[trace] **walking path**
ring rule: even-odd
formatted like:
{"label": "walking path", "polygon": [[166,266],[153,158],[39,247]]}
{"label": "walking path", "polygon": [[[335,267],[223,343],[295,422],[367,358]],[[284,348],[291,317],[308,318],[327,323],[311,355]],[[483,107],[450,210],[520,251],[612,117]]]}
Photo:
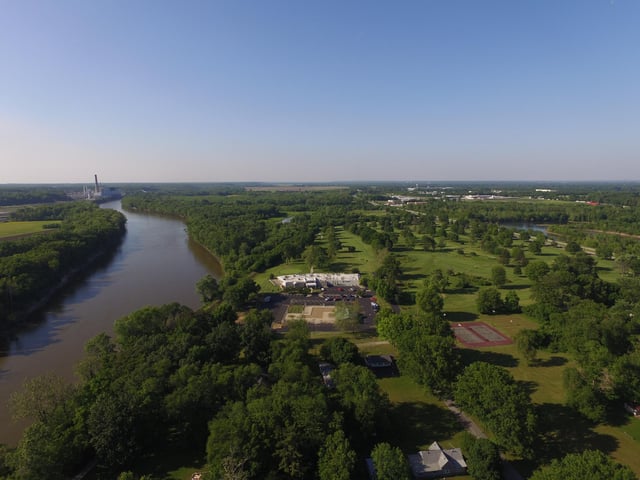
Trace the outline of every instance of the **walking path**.
{"label": "walking path", "polygon": [[389,341],[371,341],[373,342],[368,342],[358,343],[358,347],[367,347],[376,346],[385,345],[389,344]]}
{"label": "walking path", "polygon": [[[444,402],[448,409],[454,413],[462,426],[474,436],[477,438],[487,438],[487,437],[483,430],[470,418],[463,412],[450,400],[446,400]],[[502,478],[505,480],[525,480],[517,471],[510,462],[509,463],[501,453],[502,465]]]}

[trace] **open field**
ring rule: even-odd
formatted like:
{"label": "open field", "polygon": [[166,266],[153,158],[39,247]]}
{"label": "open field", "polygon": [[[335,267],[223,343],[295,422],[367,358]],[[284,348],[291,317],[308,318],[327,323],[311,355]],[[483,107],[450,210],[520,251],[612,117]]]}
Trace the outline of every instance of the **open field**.
{"label": "open field", "polygon": [[0,223],[0,238],[7,238],[28,235],[30,234],[46,232],[44,225],[55,223],[51,221],[17,221],[15,222],[10,222]]}
{"label": "open field", "polygon": [[[380,260],[371,247],[363,242],[360,237],[353,234],[340,228],[336,228],[336,234],[343,247],[338,253],[330,266],[326,271],[331,272],[335,272],[352,271],[355,267],[362,273],[371,273],[379,267]],[[261,287],[261,291],[265,293],[279,292],[279,288],[273,285],[269,280],[271,275],[276,276],[304,273],[309,271],[308,266],[301,260],[296,260],[289,263],[280,264],[254,276],[254,281]],[[355,247],[355,252],[348,252],[346,248],[350,246]],[[323,245],[323,242],[319,239],[318,244]]]}

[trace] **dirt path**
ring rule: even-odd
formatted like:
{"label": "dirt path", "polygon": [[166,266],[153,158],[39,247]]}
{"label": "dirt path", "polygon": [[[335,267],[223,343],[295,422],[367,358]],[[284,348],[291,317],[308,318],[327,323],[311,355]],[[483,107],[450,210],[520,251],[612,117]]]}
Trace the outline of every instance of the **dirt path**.
{"label": "dirt path", "polygon": [[370,342],[358,343],[358,347],[367,347],[384,345],[388,345],[389,343],[389,341],[374,341]]}
{"label": "dirt path", "polygon": [[[449,410],[453,412],[462,426],[476,438],[487,438],[487,436],[481,428],[470,418],[463,412],[450,400],[445,400],[445,404]],[[501,453],[502,463],[502,478],[505,480],[525,480],[517,471],[510,462],[509,463]]]}

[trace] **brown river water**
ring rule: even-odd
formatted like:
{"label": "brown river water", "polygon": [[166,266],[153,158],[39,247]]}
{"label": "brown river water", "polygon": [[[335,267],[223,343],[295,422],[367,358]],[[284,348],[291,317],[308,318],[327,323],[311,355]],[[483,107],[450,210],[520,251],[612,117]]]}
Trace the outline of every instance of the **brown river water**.
{"label": "brown river water", "polygon": [[[196,282],[208,273],[219,279],[222,275],[221,265],[203,247],[189,239],[183,223],[175,219],[123,211],[127,218],[127,232],[119,249],[107,258],[99,260],[61,289],[40,312],[34,314],[29,328],[21,332],[0,350],[0,443],[16,445],[26,424],[12,420],[7,402],[12,392],[20,389],[25,379],[46,373],[54,373],[71,381],[75,379],[75,365],[82,359],[84,343],[101,332],[112,333],[114,321],[144,306],[178,302],[193,308],[200,307],[200,302],[195,287]],[[120,201],[104,203],[102,208],[111,208],[122,211]]]}

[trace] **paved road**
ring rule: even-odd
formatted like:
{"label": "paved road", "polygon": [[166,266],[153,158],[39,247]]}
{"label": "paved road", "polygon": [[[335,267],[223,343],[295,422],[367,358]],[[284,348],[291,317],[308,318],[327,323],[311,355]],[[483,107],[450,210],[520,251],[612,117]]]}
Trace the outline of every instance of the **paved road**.
{"label": "paved road", "polygon": [[[444,402],[448,409],[454,413],[463,427],[477,438],[487,438],[487,437],[483,430],[470,418],[463,412],[450,400]],[[502,463],[502,478],[505,480],[525,480],[517,471],[510,462],[507,461],[501,453]]]}

